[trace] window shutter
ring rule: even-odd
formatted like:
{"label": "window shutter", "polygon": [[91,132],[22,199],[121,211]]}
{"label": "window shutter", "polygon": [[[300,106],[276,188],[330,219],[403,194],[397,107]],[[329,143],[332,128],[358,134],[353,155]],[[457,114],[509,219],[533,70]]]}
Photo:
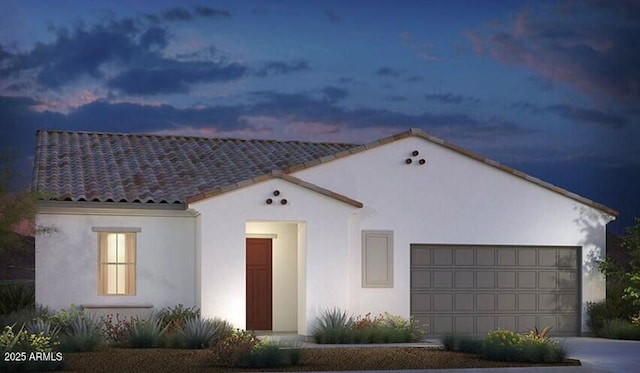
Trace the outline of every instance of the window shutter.
{"label": "window shutter", "polygon": [[127,295],[135,295],[136,289],[136,278],[135,274],[136,266],[136,233],[126,233],[125,235],[126,259],[126,287],[125,291]]}
{"label": "window shutter", "polygon": [[98,279],[98,284],[99,294],[103,295],[107,295],[108,278],[107,280],[108,270],[107,261],[108,237],[108,233],[98,233],[99,248]]}

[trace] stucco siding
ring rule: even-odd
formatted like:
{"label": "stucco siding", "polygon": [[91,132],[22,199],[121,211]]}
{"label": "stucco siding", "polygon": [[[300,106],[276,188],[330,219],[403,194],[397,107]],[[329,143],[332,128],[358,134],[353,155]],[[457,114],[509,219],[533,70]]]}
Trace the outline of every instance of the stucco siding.
{"label": "stucco siding", "polygon": [[[56,309],[67,307],[71,304],[112,305],[151,305],[157,308],[182,304],[192,306],[196,305],[196,218],[183,212],[183,217],[173,213],[165,214],[161,212],[139,216],[137,211],[114,209],[108,212],[101,211],[95,215],[90,209],[83,208],[74,211],[68,209],[63,213],[41,208],[37,216],[38,224],[57,228],[55,233],[36,236],[36,302]],[[99,296],[97,283],[98,253],[97,233],[91,230],[97,227],[140,228],[137,234],[136,271],[136,294],[131,296]]]}
{"label": "stucco siding", "polygon": [[[526,245],[561,245],[582,247],[582,304],[584,309],[586,302],[605,298],[604,279],[594,266],[595,261],[603,256],[605,251],[605,227],[611,216],[535,184],[420,138],[409,137],[348,157],[297,172],[295,176],[358,200],[365,205],[351,221],[352,233],[349,272],[356,275],[349,277],[349,308],[353,313],[382,312],[387,311],[409,316],[409,248],[411,243]],[[361,264],[358,258],[360,247],[359,231],[369,229],[393,230],[395,239],[394,263],[395,285],[393,289],[363,289],[360,284]],[[415,149],[421,153],[416,158],[410,155]],[[427,163],[421,166],[417,161],[423,157]],[[409,166],[404,162],[407,157],[413,160]],[[584,316],[582,329],[586,331]]]}
{"label": "stucco siding", "polygon": [[[201,252],[202,278],[201,307],[204,315],[226,318],[237,327],[244,328],[246,324],[245,275],[245,224],[252,221],[297,223],[299,231],[304,226],[304,232],[298,232],[298,310],[304,310],[303,314],[298,313],[298,333],[309,334],[316,316],[326,308],[334,306],[346,308],[349,303],[345,277],[348,273],[347,252],[348,219],[357,209],[351,206],[280,179],[273,179],[224,194],[222,198],[213,198],[194,203],[190,206],[200,212],[202,236]],[[277,201],[270,205],[265,203],[266,198],[273,197],[273,190],[281,191]],[[278,202],[283,198],[289,202],[285,205]]]}

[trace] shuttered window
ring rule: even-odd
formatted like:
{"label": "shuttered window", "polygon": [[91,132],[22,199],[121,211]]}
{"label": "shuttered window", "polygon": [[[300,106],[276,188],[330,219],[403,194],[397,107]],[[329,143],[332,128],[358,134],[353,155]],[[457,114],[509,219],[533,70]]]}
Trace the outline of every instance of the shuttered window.
{"label": "shuttered window", "polygon": [[367,230],[362,232],[362,287],[369,288],[393,288],[393,231],[387,231]]}

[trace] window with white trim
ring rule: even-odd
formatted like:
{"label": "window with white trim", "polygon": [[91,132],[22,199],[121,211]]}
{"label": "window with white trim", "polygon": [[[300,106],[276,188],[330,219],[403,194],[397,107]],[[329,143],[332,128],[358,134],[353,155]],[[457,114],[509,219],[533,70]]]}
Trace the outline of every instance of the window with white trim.
{"label": "window with white trim", "polygon": [[99,295],[135,295],[136,291],[136,232],[112,232],[98,231],[98,291]]}

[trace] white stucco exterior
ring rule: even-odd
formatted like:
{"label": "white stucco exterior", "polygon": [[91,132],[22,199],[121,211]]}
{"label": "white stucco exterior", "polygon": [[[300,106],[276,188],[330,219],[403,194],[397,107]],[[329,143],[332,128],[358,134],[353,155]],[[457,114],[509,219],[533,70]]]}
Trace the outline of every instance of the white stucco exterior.
{"label": "white stucco exterior", "polygon": [[[156,307],[180,304],[199,306],[205,316],[226,318],[237,327],[244,328],[246,303],[245,238],[253,234],[278,235],[273,241],[273,330],[294,331],[306,335],[311,333],[317,316],[325,309],[337,306],[356,314],[389,312],[408,317],[410,310],[409,248],[412,243],[565,246],[579,247],[582,258],[581,302],[583,307],[582,332],[587,331],[584,317],[586,302],[605,299],[605,282],[593,263],[605,254],[605,226],[613,217],[598,209],[419,137],[408,137],[361,152],[304,169],[290,175],[363,203],[362,209],[280,178],[273,178],[191,203],[188,208],[196,213],[136,213],[113,209],[99,215],[86,208],[83,214],[42,209],[38,217],[39,224],[57,226],[59,233],[37,238],[37,301],[58,308],[74,303],[152,304]],[[90,229],[95,226],[139,227],[138,256],[138,290],[135,297],[99,297],[96,293],[96,236]],[[393,231],[393,253],[394,279],[392,288],[362,288],[361,234],[363,230]],[[265,204],[267,198],[275,199],[273,204]],[[408,165],[404,162],[408,157],[414,161]],[[420,165],[418,159],[426,159],[426,164]],[[419,156],[410,155],[417,149]]]}

